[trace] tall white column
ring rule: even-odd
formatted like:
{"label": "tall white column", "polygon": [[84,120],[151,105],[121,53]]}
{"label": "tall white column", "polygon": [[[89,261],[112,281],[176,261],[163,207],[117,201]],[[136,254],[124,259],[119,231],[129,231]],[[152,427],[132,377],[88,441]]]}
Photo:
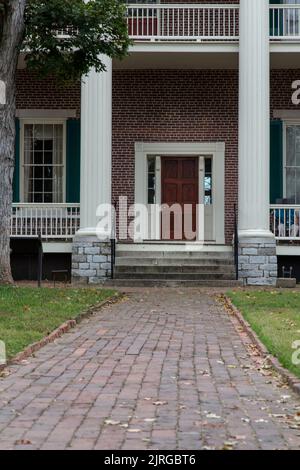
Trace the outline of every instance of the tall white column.
{"label": "tall white column", "polygon": [[96,212],[99,204],[107,204],[111,203],[111,184],[112,150],[112,62],[110,58],[103,57],[106,66],[107,72],[97,73],[93,70],[83,80],[81,98],[81,214],[81,229],[78,235],[95,235],[96,231],[97,219]]}
{"label": "tall white column", "polygon": [[239,255],[239,276],[245,285],[260,286],[268,285],[272,286],[276,285],[277,273],[276,240],[270,230],[269,217],[269,193],[270,179],[269,175],[270,161],[270,61],[269,38],[269,0],[240,0],[240,45],[239,86]]}
{"label": "tall white column", "polygon": [[269,169],[270,147],[270,116],[269,112],[270,104],[270,73],[269,28],[269,0],[240,0],[240,50],[239,81],[239,237],[271,237],[272,235],[269,229]]}

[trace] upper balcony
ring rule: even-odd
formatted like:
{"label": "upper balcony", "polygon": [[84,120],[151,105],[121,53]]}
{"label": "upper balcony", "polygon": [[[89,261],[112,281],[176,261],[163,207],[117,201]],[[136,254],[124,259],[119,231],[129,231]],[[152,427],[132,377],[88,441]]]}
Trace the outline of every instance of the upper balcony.
{"label": "upper balcony", "polygon": [[[153,69],[157,68],[174,69],[179,67],[183,69],[238,69],[239,59],[239,27],[240,23],[239,4],[227,3],[201,3],[196,0],[192,3],[164,3],[157,0],[149,0],[144,3],[140,0],[132,0],[128,0],[126,18],[129,35],[132,40],[129,56],[122,61],[114,60],[114,69]],[[294,69],[300,61],[300,4],[271,4],[269,23],[271,68],[280,69]],[[203,54],[199,61],[199,53]]]}
{"label": "upper balcony", "polygon": [[[127,24],[130,38],[137,42],[143,42],[148,41],[157,42],[238,42],[239,36],[239,4],[186,4],[182,3],[174,4],[144,4],[128,4],[127,9]],[[300,5],[270,5],[270,37],[271,41],[300,41]]]}

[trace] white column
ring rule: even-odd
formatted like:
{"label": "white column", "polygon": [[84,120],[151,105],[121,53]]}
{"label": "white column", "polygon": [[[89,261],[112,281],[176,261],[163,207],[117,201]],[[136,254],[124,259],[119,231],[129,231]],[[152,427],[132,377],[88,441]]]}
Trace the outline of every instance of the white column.
{"label": "white column", "polygon": [[269,39],[269,0],[240,0],[240,45],[239,86],[239,227],[240,237],[271,237],[272,235],[269,229],[269,183],[270,133],[270,116],[269,112],[270,102],[270,62]]}
{"label": "white column", "polygon": [[96,211],[99,204],[111,204],[112,134],[112,63],[111,59],[104,56],[102,59],[105,63],[107,71],[101,73],[97,73],[93,69],[87,77],[83,78],[81,97],[81,214],[81,229],[77,235],[95,235],[96,231],[97,220]]}

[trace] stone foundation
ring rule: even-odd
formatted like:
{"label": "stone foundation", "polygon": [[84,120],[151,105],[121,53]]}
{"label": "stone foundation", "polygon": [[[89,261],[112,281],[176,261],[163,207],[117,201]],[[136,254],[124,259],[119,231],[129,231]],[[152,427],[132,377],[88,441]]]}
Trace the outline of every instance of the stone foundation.
{"label": "stone foundation", "polygon": [[276,251],[276,240],[270,237],[271,238],[241,238],[239,242],[239,276],[244,282],[245,286],[276,286],[278,271]]}
{"label": "stone foundation", "polygon": [[111,277],[111,244],[110,240],[104,241],[100,240],[95,236],[84,237],[80,236],[76,236],[73,241],[72,264],[72,281],[78,283],[78,282],[88,284],[98,284],[103,282]]}

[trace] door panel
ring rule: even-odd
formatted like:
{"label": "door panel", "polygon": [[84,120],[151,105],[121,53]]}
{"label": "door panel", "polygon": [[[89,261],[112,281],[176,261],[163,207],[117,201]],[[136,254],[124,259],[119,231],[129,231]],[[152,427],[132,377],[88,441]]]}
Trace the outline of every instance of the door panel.
{"label": "door panel", "polygon": [[[162,203],[163,207],[162,224],[162,238],[165,240],[196,240],[196,235],[192,236],[190,231],[196,233],[197,227],[196,213],[198,201],[198,157],[164,157],[162,160]],[[165,223],[168,216],[168,209],[176,204],[179,212],[171,213],[170,222],[170,227]],[[183,213],[185,204],[191,206],[185,208],[185,213]],[[177,224],[175,231],[175,220]]]}

